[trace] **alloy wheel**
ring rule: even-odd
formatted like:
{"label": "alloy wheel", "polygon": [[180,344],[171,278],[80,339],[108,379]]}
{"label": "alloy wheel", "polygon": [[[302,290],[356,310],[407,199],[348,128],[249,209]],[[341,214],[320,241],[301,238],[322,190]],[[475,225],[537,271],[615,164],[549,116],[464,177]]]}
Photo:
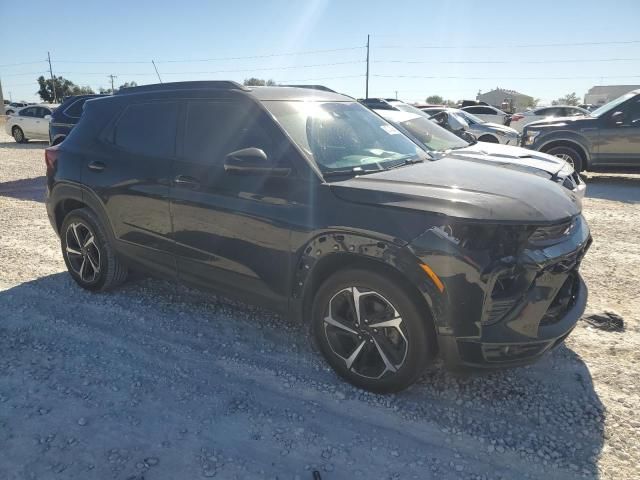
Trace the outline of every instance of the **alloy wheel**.
{"label": "alloy wheel", "polygon": [[15,128],[13,134],[15,140],[19,143],[23,141],[24,139],[24,135],[21,129],[19,128]]}
{"label": "alloy wheel", "polygon": [[566,154],[563,153],[563,154],[554,155],[558,158],[562,159],[573,167],[575,168],[574,162],[572,157],[570,155]]}
{"label": "alloy wheel", "polygon": [[80,222],[70,223],[65,234],[65,251],[70,267],[79,277],[83,282],[90,283],[95,281],[100,273],[101,257],[100,250],[95,241],[95,236],[88,226]]}
{"label": "alloy wheel", "polygon": [[344,361],[348,370],[365,378],[378,379],[389,373],[397,372],[403,365],[406,359],[409,345],[401,316],[391,302],[377,292],[354,286],[342,289],[329,300],[324,317],[324,331],[328,343],[333,353]]}

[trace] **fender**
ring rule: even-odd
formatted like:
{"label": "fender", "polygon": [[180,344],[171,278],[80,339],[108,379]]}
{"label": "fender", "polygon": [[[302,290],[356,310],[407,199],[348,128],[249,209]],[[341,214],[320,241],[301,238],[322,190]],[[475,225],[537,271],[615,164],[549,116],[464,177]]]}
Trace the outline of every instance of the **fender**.
{"label": "fender", "polygon": [[434,284],[420,267],[420,261],[407,247],[407,243],[396,238],[380,236],[362,232],[331,230],[316,234],[296,252],[295,270],[292,279],[292,289],[289,312],[290,316],[300,319],[306,324],[307,310],[314,293],[319,286],[317,276],[324,266],[331,264],[331,272],[338,268],[351,264],[360,265],[364,262],[376,262],[383,270],[395,272],[416,288],[430,311],[425,313],[425,317],[440,309],[434,303],[433,298],[438,304],[442,297]]}

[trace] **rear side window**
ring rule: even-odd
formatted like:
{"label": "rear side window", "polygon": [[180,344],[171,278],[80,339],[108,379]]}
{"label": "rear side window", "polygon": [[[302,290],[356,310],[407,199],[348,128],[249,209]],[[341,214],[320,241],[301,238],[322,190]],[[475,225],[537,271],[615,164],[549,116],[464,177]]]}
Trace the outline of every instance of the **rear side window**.
{"label": "rear side window", "polygon": [[190,161],[206,164],[221,164],[227,154],[240,149],[253,147],[262,149],[269,157],[274,158],[274,143],[278,137],[273,131],[273,126],[269,124],[267,116],[255,107],[229,102],[200,102],[187,104],[187,108],[184,141],[184,154]]}
{"label": "rear side window", "polygon": [[19,112],[19,115],[22,116],[31,117],[35,117],[36,115],[36,108],[34,107],[28,107],[30,108],[25,108]]}
{"label": "rear side window", "polygon": [[497,112],[492,109],[491,108],[478,106],[479,107],[471,107],[465,108],[465,110],[471,113],[476,114],[496,114]]}
{"label": "rear side window", "polygon": [[83,111],[84,103],[88,99],[85,98],[74,101],[69,107],[65,109],[64,113],[68,116],[74,118],[79,118]]}
{"label": "rear side window", "polygon": [[175,144],[178,113],[178,103],[163,102],[159,103],[136,104],[128,106],[116,124],[114,136],[114,143],[128,152],[143,155],[161,157],[175,156]]}

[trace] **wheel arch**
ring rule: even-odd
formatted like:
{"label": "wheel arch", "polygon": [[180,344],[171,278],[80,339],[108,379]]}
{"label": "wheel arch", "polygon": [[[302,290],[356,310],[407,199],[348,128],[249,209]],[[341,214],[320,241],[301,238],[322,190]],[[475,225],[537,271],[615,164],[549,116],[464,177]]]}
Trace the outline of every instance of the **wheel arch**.
{"label": "wheel arch", "polygon": [[[390,276],[400,283],[428,318],[433,319],[432,302],[429,293],[418,287],[416,282],[418,278],[423,281],[419,268],[419,260],[402,245],[398,245],[392,241],[376,239],[356,234],[330,233],[317,236],[304,247],[296,263],[292,298],[295,303],[291,313],[299,318],[302,323],[310,325],[311,308],[315,292],[324,281],[336,272],[346,269],[360,268],[373,271],[385,276]],[[431,320],[430,325],[436,338],[435,320]]]}

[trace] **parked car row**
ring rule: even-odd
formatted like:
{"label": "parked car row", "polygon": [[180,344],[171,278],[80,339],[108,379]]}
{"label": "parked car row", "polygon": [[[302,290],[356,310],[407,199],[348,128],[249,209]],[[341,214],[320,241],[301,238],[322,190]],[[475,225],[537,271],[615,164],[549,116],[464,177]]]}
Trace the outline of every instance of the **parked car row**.
{"label": "parked car row", "polygon": [[8,117],[5,124],[5,130],[7,134],[12,136],[16,142],[21,143],[28,141],[30,139],[35,139],[40,140],[49,139],[49,124],[51,117],[58,105],[44,104],[42,105],[32,105],[20,108],[17,112]]}
{"label": "parked car row", "polygon": [[564,182],[575,177],[572,167],[558,159],[512,146],[465,142],[434,122],[425,112],[388,101],[379,109],[323,88],[246,87],[230,81],[167,83],[127,89],[108,97],[87,99],[77,125],[62,142],[46,149],[48,217],[60,238],[61,252],[70,275],[79,286],[90,291],[109,290],[124,281],[131,268],[182,281],[282,312],[307,324],[314,343],[336,373],[355,385],[376,392],[398,391],[413,383],[437,354],[450,366],[477,367],[516,366],[533,362],[564,341],[586,308],[587,291],[578,268],[592,240],[580,207],[583,189]]}

